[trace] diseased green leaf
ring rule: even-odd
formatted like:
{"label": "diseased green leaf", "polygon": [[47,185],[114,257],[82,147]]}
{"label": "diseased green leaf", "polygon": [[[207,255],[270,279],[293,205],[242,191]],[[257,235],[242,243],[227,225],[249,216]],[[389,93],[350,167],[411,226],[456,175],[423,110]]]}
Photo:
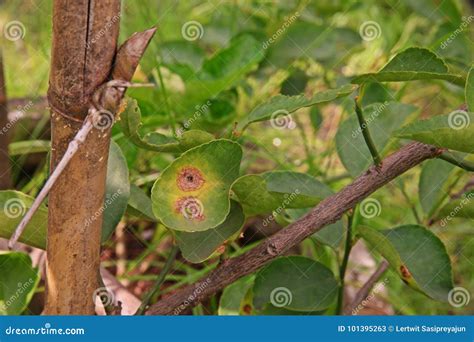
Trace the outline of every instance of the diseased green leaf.
{"label": "diseased green leaf", "polygon": [[[111,141],[107,168],[106,189],[103,209],[103,221],[101,237],[101,242],[103,243],[109,239],[125,212],[130,195],[129,170],[124,156],[120,148],[115,142]],[[92,214],[90,220],[94,220],[95,218]]]}
{"label": "diseased green leaf", "polygon": [[239,124],[239,128],[241,129],[252,123],[262,121],[273,119],[277,119],[281,116],[287,115],[301,108],[308,107],[317,104],[330,102],[336,99],[350,95],[357,87],[353,85],[345,85],[339,88],[322,91],[309,98],[303,95],[293,96],[278,95],[259,105],[251,111],[247,118],[246,118]]}
{"label": "diseased green leaf", "polygon": [[429,119],[415,122],[408,125],[395,132],[398,137],[414,140],[444,148],[470,153],[474,153],[474,144],[472,143],[474,135],[474,113],[470,113],[458,110],[446,115],[438,115]]}
{"label": "diseased green leaf", "polygon": [[269,213],[275,210],[281,211],[286,208],[303,208],[312,207],[318,203],[324,198],[332,194],[331,189],[310,175],[289,171],[274,171],[256,175],[246,175],[241,177],[233,184],[232,189],[239,201],[244,206],[244,211],[247,216],[254,216],[260,214]]}
{"label": "diseased green leaf", "polygon": [[308,258],[300,256],[290,256],[277,258],[267,266],[257,273],[253,290],[253,302],[256,310],[262,310],[267,303],[277,307],[292,310],[309,312],[321,310],[328,308],[332,303],[336,297],[338,286],[333,274],[329,269],[320,263]]}
{"label": "diseased green leaf", "polygon": [[124,133],[130,140],[133,143],[137,146],[144,149],[158,152],[181,153],[191,148],[213,140],[213,136],[207,132],[194,130],[186,131],[178,138],[172,138],[156,132],[152,132],[148,133],[142,137],[139,132],[141,124],[141,113],[136,100],[132,99],[128,99],[126,108],[122,114],[120,122]]}
{"label": "diseased green leaf", "polygon": [[474,112],[474,67],[471,67],[467,78],[465,92],[465,96],[467,105],[470,112]]}
{"label": "diseased green leaf", "polygon": [[0,280],[0,315],[20,315],[26,309],[34,294],[40,279],[38,269],[33,267],[31,259],[28,254],[17,252],[8,252],[0,251]]}
{"label": "diseased green leaf", "polygon": [[224,222],[213,229],[209,229],[201,232],[184,232],[176,231],[175,233],[176,241],[185,259],[193,263],[199,263],[204,261],[211,257],[218,247],[222,245],[240,231],[244,223],[245,219],[241,205],[237,202],[231,200],[231,208],[229,213]]}
{"label": "diseased green leaf", "polygon": [[450,185],[448,181],[456,169],[454,165],[439,159],[427,160],[423,165],[419,181],[419,187],[418,192],[421,205],[425,213],[429,217],[432,215],[433,211],[439,204],[443,197],[449,190],[448,188]]}
{"label": "diseased green leaf", "polygon": [[[393,133],[398,128],[415,113],[417,107],[410,105],[392,102],[372,104],[362,109],[371,135],[379,154],[383,155],[384,149],[388,146]],[[365,171],[367,167],[373,163],[373,159],[366,144],[358,121],[354,111],[351,116],[340,125],[335,138],[337,151],[342,163],[350,174],[355,177]]]}
{"label": "diseased green leaf", "polygon": [[445,247],[439,238],[426,228],[416,225],[404,225],[392,229],[384,230],[378,230],[366,227],[359,227],[358,230],[362,237],[379,253],[384,256],[403,281],[413,288],[436,300],[440,301],[447,302],[449,291],[453,288],[451,263]]}
{"label": "diseased green leaf", "polygon": [[131,184],[130,189],[130,197],[128,203],[128,210],[132,215],[152,221],[157,221],[153,213],[152,207],[152,203],[150,197],[140,188],[133,184]]}
{"label": "diseased green leaf", "polygon": [[155,183],[152,190],[153,213],[166,226],[172,229],[190,232],[203,231],[216,227],[224,221],[230,210],[230,187],[238,176],[242,154],[241,146],[230,140],[220,139],[196,147],[185,152],[165,169]]}
{"label": "diseased green leaf", "polygon": [[444,80],[462,86],[465,84],[465,80],[462,76],[450,74],[447,66],[444,61],[428,49],[413,47],[405,50],[394,56],[379,72],[366,74],[357,76],[352,79],[352,83],[360,84],[368,82],[396,82],[422,80],[437,79]]}
{"label": "diseased green leaf", "polygon": [[227,315],[237,316],[241,313],[242,309],[242,304],[249,289],[254,285],[255,275],[252,274],[241,278],[225,288],[220,299],[218,311],[218,315],[222,316]]}
{"label": "diseased green leaf", "polygon": [[[22,218],[26,213],[34,202],[34,198],[17,191],[8,190],[6,191],[0,191],[0,237],[7,239],[9,239],[20,222]],[[42,249],[46,249],[46,236],[48,220],[48,209],[43,203],[33,216],[31,221],[29,222],[19,240],[19,241],[28,245]]]}

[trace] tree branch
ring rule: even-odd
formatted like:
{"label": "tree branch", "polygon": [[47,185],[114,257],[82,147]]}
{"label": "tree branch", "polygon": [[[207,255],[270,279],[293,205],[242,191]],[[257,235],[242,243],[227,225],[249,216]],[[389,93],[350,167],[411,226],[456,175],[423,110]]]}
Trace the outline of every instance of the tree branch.
{"label": "tree branch", "polygon": [[325,226],[335,222],[341,218],[343,214],[365,198],[389,182],[413,167],[428,159],[436,157],[443,151],[439,148],[413,141],[385,159],[381,165],[373,166],[347,186],[339,192],[327,198],[321,202],[306,215],[267,239],[251,250],[237,257],[223,261],[221,265],[197,282],[187,286],[162,299],[150,307],[146,314],[151,315],[164,315],[179,314],[187,308],[193,306],[214,294],[243,276],[254,272],[278,256],[283,254],[296,245]]}

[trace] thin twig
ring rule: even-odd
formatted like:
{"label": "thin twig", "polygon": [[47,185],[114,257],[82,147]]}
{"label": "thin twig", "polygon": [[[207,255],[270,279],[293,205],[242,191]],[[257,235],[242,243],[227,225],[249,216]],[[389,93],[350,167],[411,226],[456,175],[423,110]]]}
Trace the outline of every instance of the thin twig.
{"label": "thin twig", "polygon": [[353,212],[348,216],[347,231],[345,245],[344,253],[343,258],[340,269],[340,283],[336,313],[341,314],[342,309],[344,300],[345,280],[345,276],[347,268],[349,257],[352,247],[352,234]]}
{"label": "thin twig", "polygon": [[368,124],[363,115],[363,113],[359,102],[359,98],[357,97],[356,96],[355,103],[355,109],[359,123],[361,131],[363,135],[365,141],[374,161],[375,165],[380,165],[381,161],[381,159],[374,142],[371,136],[370,132],[368,128]]}
{"label": "thin twig", "polygon": [[445,151],[437,158],[444,160],[461,168],[465,170],[470,172],[474,172],[474,163],[464,160],[460,157],[453,153],[449,151]]}
{"label": "thin twig", "polygon": [[171,269],[171,267],[175,260],[179,249],[177,245],[174,245],[167,259],[165,264],[158,277],[153,287],[148,293],[142,303],[136,314],[137,315],[143,315],[145,312],[152,299],[159,291],[161,286],[165,280],[166,276]]}
{"label": "thin twig", "polygon": [[358,307],[363,300],[367,298],[374,285],[388,268],[389,266],[388,262],[384,259],[376,270],[367,281],[356,294],[354,300],[348,305],[346,307],[344,311],[344,315],[351,315],[353,311]]}

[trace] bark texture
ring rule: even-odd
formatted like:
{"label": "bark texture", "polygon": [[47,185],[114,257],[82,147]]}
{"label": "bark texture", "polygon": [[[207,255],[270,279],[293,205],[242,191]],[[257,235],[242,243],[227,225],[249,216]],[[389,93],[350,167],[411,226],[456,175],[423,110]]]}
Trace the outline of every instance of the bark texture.
{"label": "bark texture", "polygon": [[162,299],[155,304],[147,311],[148,315],[174,315],[179,314],[187,308],[195,305],[240,278],[257,270],[275,258],[281,255],[300,242],[324,227],[339,220],[345,212],[353,208],[362,200],[398,176],[427,159],[437,157],[443,150],[429,145],[416,142],[405,146],[401,149],[383,160],[382,164],[377,167],[372,167],[339,192],[322,201],[305,216],[272,236],[251,250],[237,257],[226,260],[214,270],[194,284],[185,287]]}
{"label": "bark texture", "polygon": [[6,86],[5,82],[3,60],[2,55],[0,50],[0,190],[8,189],[12,187],[11,179],[10,160],[8,152],[9,138],[9,133],[10,129],[9,124],[7,102]]}
{"label": "bark texture", "polygon": [[[104,199],[105,182],[110,136],[110,131],[93,130],[51,190],[49,198],[49,216],[47,246],[47,277],[45,314],[60,315],[75,314],[79,315],[94,314],[93,292],[100,286],[97,281],[100,259],[100,241],[102,222],[101,210]],[[50,82],[48,98],[52,111],[51,124],[52,140],[51,171],[58,164],[72,139],[80,128],[89,108],[91,96],[98,87],[108,80],[112,67],[116,50],[120,19],[120,0],[55,0],[53,10],[53,34]],[[87,222],[97,213],[97,218],[89,224]]]}

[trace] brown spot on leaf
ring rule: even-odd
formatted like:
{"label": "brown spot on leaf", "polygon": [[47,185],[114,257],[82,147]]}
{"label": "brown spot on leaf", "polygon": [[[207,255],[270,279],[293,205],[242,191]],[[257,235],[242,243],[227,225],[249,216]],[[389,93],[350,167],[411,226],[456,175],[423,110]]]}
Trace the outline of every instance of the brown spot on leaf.
{"label": "brown spot on leaf", "polygon": [[226,248],[225,244],[223,244],[219,246],[216,250],[217,253],[220,254],[224,253],[226,249]]}
{"label": "brown spot on leaf", "polygon": [[400,267],[400,271],[403,278],[407,278],[405,279],[411,278],[411,274],[408,269],[405,265],[401,265]]}
{"label": "brown spot on leaf", "polygon": [[186,192],[190,191],[194,191],[200,189],[205,182],[204,178],[201,172],[197,168],[190,166],[186,166],[181,169],[178,174],[177,179],[177,185],[179,189]]}
{"label": "brown spot on leaf", "polygon": [[243,313],[247,315],[250,315],[252,313],[252,309],[251,305],[247,304],[245,304],[242,309]]}
{"label": "brown spot on leaf", "polygon": [[201,221],[205,219],[204,212],[204,206],[200,200],[192,196],[186,196],[188,197],[183,197],[177,200],[175,206],[175,212],[182,215],[188,220],[194,220]]}

